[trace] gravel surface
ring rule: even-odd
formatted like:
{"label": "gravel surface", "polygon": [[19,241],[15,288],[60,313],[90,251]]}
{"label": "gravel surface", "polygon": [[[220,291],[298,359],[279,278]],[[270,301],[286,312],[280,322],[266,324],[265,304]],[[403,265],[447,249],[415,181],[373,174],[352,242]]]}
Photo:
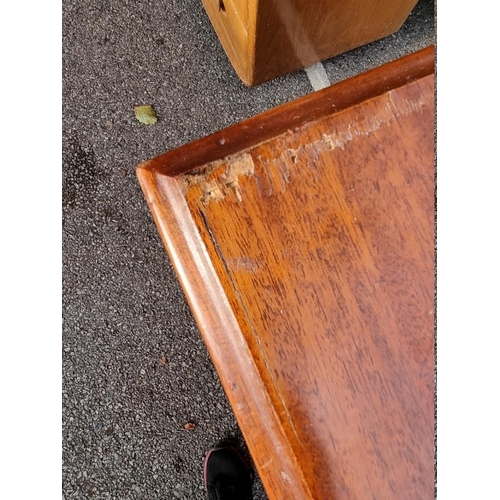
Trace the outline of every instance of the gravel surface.
{"label": "gravel surface", "polygon": [[[232,439],[244,447],[242,437],[134,175],[139,162],[307,93],[312,90],[304,70],[249,90],[238,80],[223,51],[199,0],[166,0],[162,2],[139,0],[63,0],[63,459],[63,497],[67,499],[205,499],[202,476],[204,453],[222,439]],[[435,40],[433,2],[421,0],[400,33],[325,62],[326,72],[333,83],[428,45]],[[134,119],[134,105],[151,104],[159,117],[157,125],[143,126]],[[259,500],[267,498],[258,479],[254,497]],[[184,429],[191,422],[195,428]]]}

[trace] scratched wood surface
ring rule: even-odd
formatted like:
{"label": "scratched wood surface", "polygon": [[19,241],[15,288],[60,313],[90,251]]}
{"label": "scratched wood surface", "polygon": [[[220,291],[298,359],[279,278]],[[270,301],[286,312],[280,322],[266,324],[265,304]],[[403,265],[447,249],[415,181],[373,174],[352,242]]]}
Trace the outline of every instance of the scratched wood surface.
{"label": "scratched wood surface", "polygon": [[399,29],[416,4],[416,0],[319,0],[268,0],[264,1],[242,0],[202,0],[206,11],[223,46],[236,72],[246,85],[256,85],[276,77],[307,66],[392,34]]}
{"label": "scratched wood surface", "polygon": [[[434,479],[434,82],[431,66],[427,74],[379,94],[374,88],[374,97],[290,129],[274,137],[175,177],[164,175],[154,160],[139,167],[138,174],[143,190],[192,308],[270,499],[433,499]],[[333,86],[317,99],[336,92]],[[287,106],[300,108],[300,100]],[[418,57],[429,57],[430,48]],[[387,73],[398,66],[386,66]]]}

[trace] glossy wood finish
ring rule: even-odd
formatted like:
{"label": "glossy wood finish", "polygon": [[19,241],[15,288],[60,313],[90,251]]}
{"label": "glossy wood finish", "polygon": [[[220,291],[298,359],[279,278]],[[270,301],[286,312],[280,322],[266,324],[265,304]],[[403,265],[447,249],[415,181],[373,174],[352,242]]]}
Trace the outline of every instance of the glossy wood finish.
{"label": "glossy wood finish", "polygon": [[[433,64],[415,64],[416,59],[429,62],[432,48],[374,72],[398,83],[381,91],[379,83],[371,89],[373,97],[343,103],[340,110],[320,104],[343,95],[342,85],[333,87],[255,118],[252,124],[262,126],[264,141],[251,136],[241,139],[240,150],[228,154],[221,143],[219,158],[200,162],[194,171],[191,164],[212,141],[206,138],[183,149],[182,159],[191,171],[182,171],[178,155],[170,152],[140,166],[137,174],[161,235],[168,250],[270,499],[425,499],[434,497],[434,91]],[[269,120],[278,122],[280,117],[288,126],[269,138]],[[309,123],[302,120],[306,109],[322,110]],[[217,138],[236,137],[241,123]],[[394,71],[408,72],[403,80],[393,78]],[[412,77],[409,67],[420,68]]]}
{"label": "glossy wood finish", "polygon": [[392,34],[399,29],[415,5],[416,0],[271,0],[202,0],[209,17],[230,60],[242,81],[248,85],[255,85],[284,74],[307,66]]}

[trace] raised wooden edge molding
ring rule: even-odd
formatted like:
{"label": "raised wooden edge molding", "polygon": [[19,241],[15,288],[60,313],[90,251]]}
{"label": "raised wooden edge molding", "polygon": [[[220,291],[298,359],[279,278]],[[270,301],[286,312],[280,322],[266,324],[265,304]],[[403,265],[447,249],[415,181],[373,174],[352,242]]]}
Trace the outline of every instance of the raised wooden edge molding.
{"label": "raised wooden edge molding", "polygon": [[160,155],[139,165],[138,169],[148,170],[172,177],[182,175],[202,166],[257,145],[305,123],[321,119],[325,116],[342,110],[433,73],[435,65],[433,45],[399,59],[338,83],[320,91],[307,95],[295,101],[277,107],[217,132]]}
{"label": "raised wooden edge molding", "polygon": [[[231,405],[235,410],[236,417],[244,415],[246,425],[241,425],[241,429],[252,453],[251,443],[259,443],[268,448],[268,455],[257,454],[253,456],[269,495],[272,491],[290,492],[289,498],[304,499],[313,498],[294,454],[282,423],[270,398],[269,389],[264,383],[214,268],[206,248],[197,230],[182,191],[177,180],[145,169],[138,169],[138,178],[160,234],[178,276]],[[272,485],[266,483],[271,477],[266,471],[272,472]],[[267,463],[257,463],[258,458],[264,459]],[[275,473],[277,466],[281,471],[279,475]]]}

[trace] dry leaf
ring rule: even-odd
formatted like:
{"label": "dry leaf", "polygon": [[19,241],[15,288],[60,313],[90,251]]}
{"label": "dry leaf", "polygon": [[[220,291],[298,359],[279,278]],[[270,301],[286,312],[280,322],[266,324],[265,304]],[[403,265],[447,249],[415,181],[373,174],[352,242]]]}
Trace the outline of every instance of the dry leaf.
{"label": "dry leaf", "polygon": [[167,364],[167,361],[165,356],[163,355],[161,355],[160,358],[160,363],[164,366],[168,365]]}
{"label": "dry leaf", "polygon": [[157,123],[158,119],[156,113],[150,105],[145,105],[141,106],[134,107],[135,115],[136,119],[141,123],[147,125],[152,125]]}
{"label": "dry leaf", "polygon": [[184,426],[185,429],[189,431],[192,430],[194,430],[196,426],[194,423],[186,423]]}

